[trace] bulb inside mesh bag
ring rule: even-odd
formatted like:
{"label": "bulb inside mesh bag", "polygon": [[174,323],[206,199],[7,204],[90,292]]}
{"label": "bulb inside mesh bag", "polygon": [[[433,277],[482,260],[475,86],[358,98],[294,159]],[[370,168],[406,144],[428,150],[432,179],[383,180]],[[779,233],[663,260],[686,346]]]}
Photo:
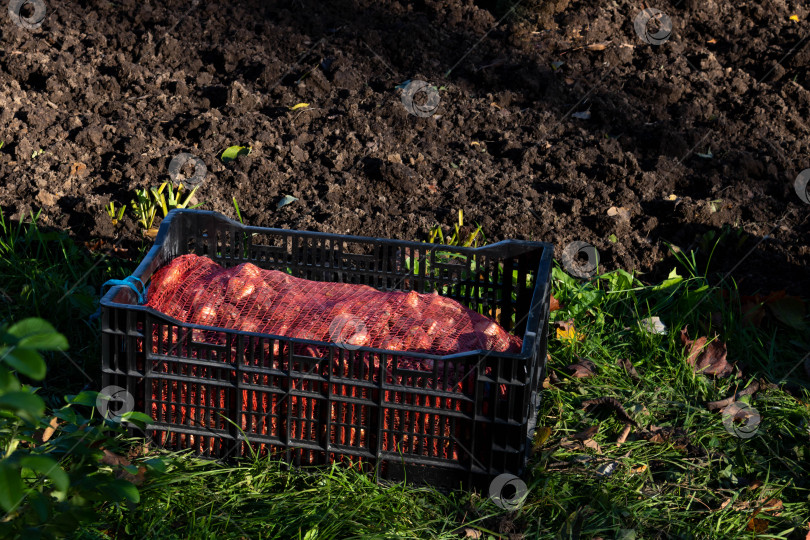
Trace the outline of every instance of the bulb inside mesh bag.
{"label": "bulb inside mesh bag", "polygon": [[[365,285],[317,282],[294,277],[279,271],[262,269],[248,262],[231,268],[222,268],[208,258],[191,254],[180,256],[154,274],[149,288],[147,305],[182,322],[340,344],[350,348],[367,347],[399,351],[444,355],[483,349],[514,353],[521,352],[521,339],[507,332],[498,324],[451,299],[435,294],[377,290]],[[432,369],[432,363],[419,361],[415,363],[419,369]],[[321,348],[306,347],[309,353]]]}

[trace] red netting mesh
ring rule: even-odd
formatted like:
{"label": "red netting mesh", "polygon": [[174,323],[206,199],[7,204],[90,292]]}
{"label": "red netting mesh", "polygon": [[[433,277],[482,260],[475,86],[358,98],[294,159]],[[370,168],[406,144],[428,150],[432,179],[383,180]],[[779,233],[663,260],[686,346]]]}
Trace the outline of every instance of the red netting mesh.
{"label": "red netting mesh", "polygon": [[498,324],[451,299],[435,294],[422,294],[415,292],[382,292],[365,285],[319,282],[296,278],[280,271],[264,270],[248,262],[226,270],[208,258],[191,254],[178,257],[154,274],[148,294],[148,306],[183,322],[311,340],[338,343],[351,347],[365,346],[395,351],[405,351],[444,355],[480,349],[502,352],[520,352],[521,340],[505,331]]}
{"label": "red netting mesh", "polygon": [[[183,322],[334,343],[352,349],[364,346],[383,349],[444,355],[480,349],[520,353],[522,342],[495,323],[451,299],[434,294],[383,292],[364,285],[317,282],[296,278],[280,271],[264,270],[248,262],[226,270],[206,257],[183,255],[153,274],[146,305]],[[324,436],[326,427],[315,419],[324,417],[320,407],[328,407],[331,424],[330,440],[337,444],[367,448],[368,406],[274,393],[269,376],[246,372],[241,383],[252,388],[243,390],[239,426],[247,432],[275,436],[287,431],[287,407],[290,411],[289,438],[317,442]],[[457,460],[458,451],[448,418],[442,411],[462,411],[462,400],[407,392],[409,388],[424,387],[434,369],[433,360],[405,356],[399,358],[399,368],[427,372],[423,375],[392,375],[391,356],[384,356],[386,382],[402,384],[402,391],[385,390],[385,402],[435,408],[437,414],[395,408],[386,410],[383,420],[382,449]],[[160,422],[227,429],[227,423],[216,413],[228,409],[230,388],[170,380],[152,380],[152,416]],[[439,361],[436,367],[442,389],[461,393],[468,364]],[[354,365],[329,366],[337,376],[352,378],[361,373],[380,374],[380,355],[370,354],[357,357]],[[190,354],[176,328],[170,337],[165,329],[151,352],[178,356]],[[332,383],[331,395],[376,400],[375,390],[347,384]],[[268,367],[285,370],[289,367],[283,343],[275,342]],[[222,332],[194,330],[193,340],[221,345],[225,339]],[[294,379],[288,383],[293,389],[323,394],[322,382]],[[216,377],[216,368],[186,365],[187,374],[198,380]],[[318,358],[327,355],[327,348],[314,345],[297,345],[293,352]],[[215,448],[215,437],[207,437],[208,443],[190,434],[190,446],[204,452]],[[160,361],[152,372],[176,375],[176,367]],[[165,440],[175,435],[163,434]]]}

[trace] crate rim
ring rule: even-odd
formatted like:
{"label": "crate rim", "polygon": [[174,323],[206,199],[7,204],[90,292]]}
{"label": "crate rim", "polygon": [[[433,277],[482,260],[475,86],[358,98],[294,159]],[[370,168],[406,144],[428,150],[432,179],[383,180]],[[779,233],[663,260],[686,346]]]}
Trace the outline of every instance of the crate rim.
{"label": "crate rim", "polygon": [[[474,254],[479,251],[490,250],[502,246],[539,247],[543,249],[536,275],[546,275],[546,266],[550,266],[553,252],[553,243],[509,239],[477,247],[467,247],[402,240],[276,228],[251,226],[241,223],[215,211],[192,209],[173,209],[162,221],[152,246],[131,276],[145,284],[152,276],[149,268],[159,253],[175,219],[179,219],[184,215],[203,215],[222,220],[246,233],[273,234],[291,234],[356,242],[385,242],[406,247],[448,248],[458,252]],[[176,326],[196,330],[219,332],[277,340],[293,343],[301,343],[340,349],[335,343],[244,331],[219,327],[205,326],[182,322],[145,305],[117,302],[113,300],[122,289],[130,290],[122,285],[113,285],[100,300],[99,305],[103,308],[122,308],[143,312],[155,317],[163,319]],[[434,360],[452,360],[467,357],[487,356],[494,353],[500,357],[524,360],[529,360],[533,353],[538,332],[525,331],[522,337],[522,347],[520,353],[503,353],[486,349],[480,349],[447,355],[442,355],[361,347],[349,351],[381,354],[398,354]],[[540,315],[547,290],[552,285],[547,281],[540,290],[534,289],[525,327],[530,328],[529,322]],[[547,329],[538,327],[537,331],[542,332]]]}

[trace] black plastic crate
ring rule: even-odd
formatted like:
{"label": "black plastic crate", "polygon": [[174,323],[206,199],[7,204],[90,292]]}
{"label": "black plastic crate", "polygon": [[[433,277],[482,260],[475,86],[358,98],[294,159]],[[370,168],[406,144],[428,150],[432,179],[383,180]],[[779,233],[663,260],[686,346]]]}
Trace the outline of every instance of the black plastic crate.
{"label": "black plastic crate", "polygon": [[[103,384],[123,387],[135,398],[135,409],[156,419],[147,432],[153,443],[171,449],[193,448],[200,455],[220,459],[270,453],[296,465],[316,465],[339,459],[377,473],[379,478],[453,487],[483,486],[500,473],[523,474],[529,454],[540,400],[539,384],[544,376],[547,344],[552,244],[509,240],[474,249],[413,242],[245,226],[211,211],[175,210],[163,221],[154,245],[133,275],[146,284],[156,270],[178,256],[190,253],[206,256],[225,267],[250,262],[262,268],[281,270],[309,280],[365,284],[383,290],[437,292],[493,319],[524,340],[520,355],[480,351],[442,356],[359,347],[353,351],[341,345],[186,324],[139,304],[136,293],[126,286],[113,286],[101,300]],[[399,367],[400,357],[432,359],[432,371],[415,371]],[[459,388],[443,385],[443,371],[449,365],[462,368],[465,375]],[[314,344],[329,353],[315,357],[298,354],[303,348],[292,344]],[[215,342],[205,339],[215,333]]]}

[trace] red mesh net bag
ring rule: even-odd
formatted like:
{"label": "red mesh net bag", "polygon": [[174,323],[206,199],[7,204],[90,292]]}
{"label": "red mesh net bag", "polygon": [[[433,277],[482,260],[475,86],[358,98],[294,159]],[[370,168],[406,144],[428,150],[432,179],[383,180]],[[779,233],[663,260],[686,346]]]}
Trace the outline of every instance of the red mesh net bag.
{"label": "red mesh net bag", "polygon": [[[191,254],[178,257],[153,275],[147,297],[147,306],[186,323],[340,344],[348,348],[368,347],[389,350],[445,355],[481,349],[518,354],[522,346],[521,339],[505,331],[500,325],[452,300],[439,295],[397,291],[385,292],[363,285],[309,281],[276,270],[265,270],[248,263],[225,269],[208,258]],[[153,385],[153,398],[164,403],[160,408],[153,403],[152,417],[171,418],[173,422],[215,426],[195,411],[196,407],[225,407],[224,395],[197,385],[172,382]],[[245,409],[241,427],[255,433],[274,434],[281,428],[276,421],[280,408],[271,395],[244,390],[243,401]],[[436,440],[451,438],[448,426],[430,425],[429,415],[404,412],[390,420],[386,417],[384,429],[398,429],[399,423],[417,424],[409,440],[415,440],[420,433],[434,437],[431,444],[438,457],[452,458],[456,452],[440,447]],[[443,388],[459,387],[465,374],[460,366],[439,364],[438,372],[446,375]],[[432,360],[406,356],[399,359],[399,368],[428,371],[434,368]],[[416,405],[455,409],[460,406],[451,399],[423,397]],[[365,445],[364,437],[358,437],[359,430],[352,427],[338,437],[337,444]],[[191,337],[196,341],[221,344],[224,333],[194,330]],[[294,349],[294,353],[325,358],[327,347],[299,344]],[[314,400],[293,396],[286,405],[304,413],[314,406]],[[308,420],[300,420],[289,426],[291,437],[304,439]],[[362,422],[354,411],[342,419],[333,405],[332,420],[361,426]],[[394,450],[397,443],[408,443],[410,436],[406,435],[399,441],[386,437],[385,450]],[[373,354],[370,367],[367,354],[364,358],[366,370],[379,368],[379,357]],[[260,423],[244,420],[257,412],[271,419]],[[391,376],[391,362],[389,358],[385,376],[389,382],[403,382]],[[386,396],[399,403],[400,392],[386,392]],[[350,366],[337,366],[335,371],[348,376]],[[273,355],[279,363],[280,343],[275,342]],[[255,374],[250,384],[263,383]],[[200,376],[195,365],[190,374]],[[408,420],[408,414],[414,414],[418,418]],[[405,393],[407,402],[415,399]]]}
{"label": "red mesh net bag", "polygon": [[262,269],[248,262],[226,270],[208,258],[191,254],[178,257],[154,274],[149,288],[147,305],[182,322],[295,338],[385,349],[443,355],[482,349],[503,352],[521,352],[521,339],[505,331],[498,324],[451,299],[435,294],[422,294],[414,292],[383,292],[364,285],[318,282],[297,278],[280,271]]}

